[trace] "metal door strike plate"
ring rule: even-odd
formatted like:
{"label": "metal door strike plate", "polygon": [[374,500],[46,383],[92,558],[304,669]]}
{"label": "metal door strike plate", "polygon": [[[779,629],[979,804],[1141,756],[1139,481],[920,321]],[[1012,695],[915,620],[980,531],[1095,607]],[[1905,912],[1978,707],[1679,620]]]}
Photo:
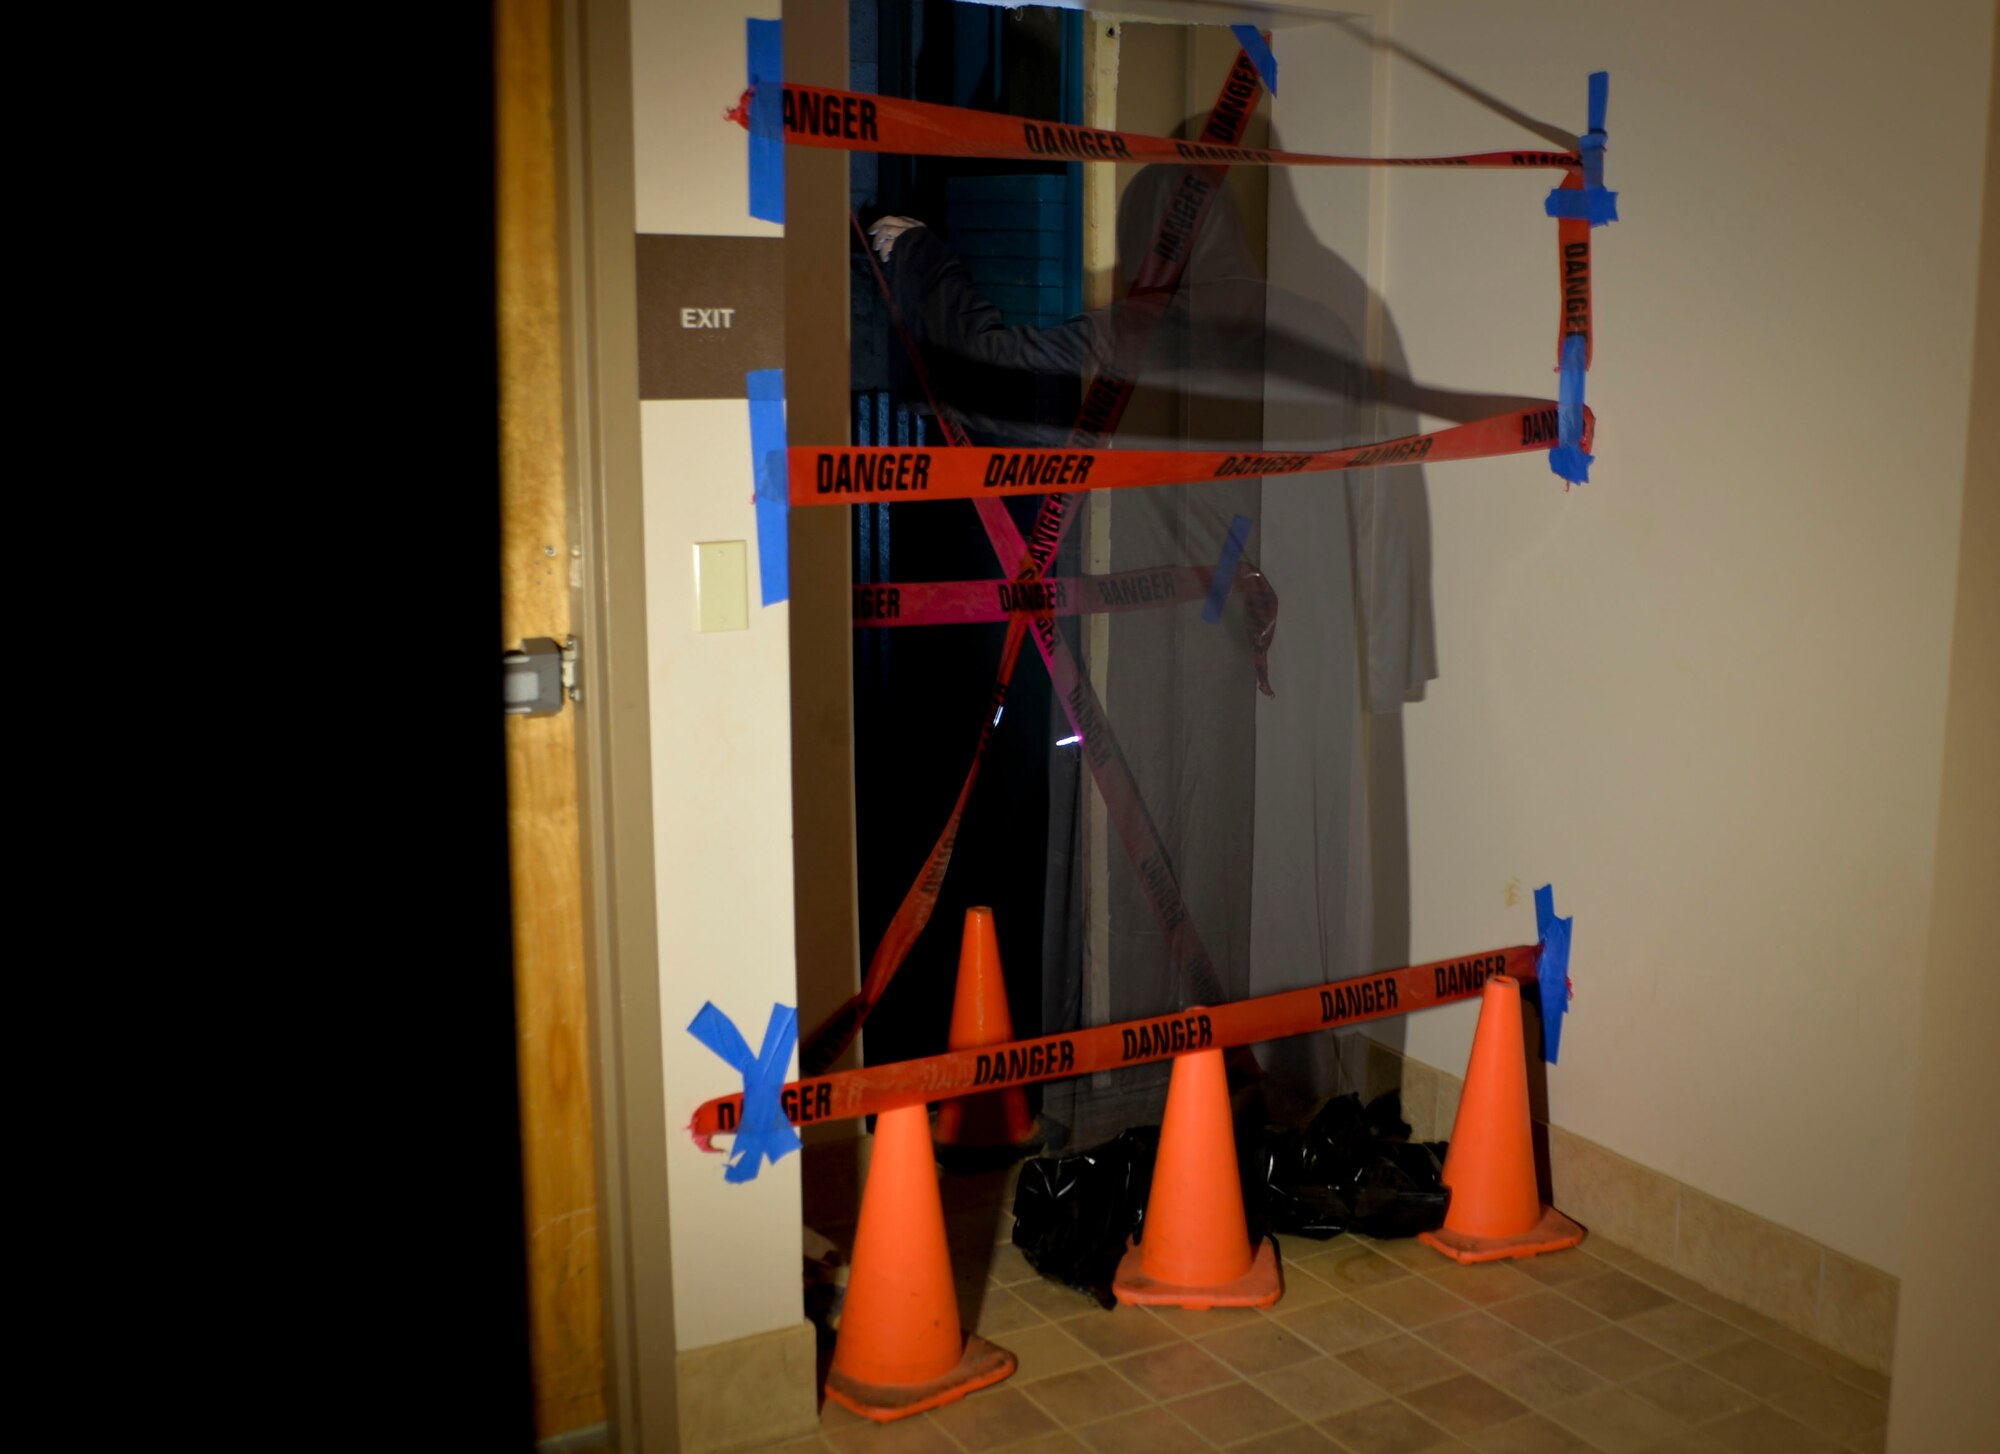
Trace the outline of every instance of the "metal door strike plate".
{"label": "metal door strike plate", "polygon": [[525,639],[518,650],[503,652],[503,702],[506,715],[548,716],[560,713],[566,700],[577,700],[575,681],[576,645],[573,635],[560,644],[549,638]]}

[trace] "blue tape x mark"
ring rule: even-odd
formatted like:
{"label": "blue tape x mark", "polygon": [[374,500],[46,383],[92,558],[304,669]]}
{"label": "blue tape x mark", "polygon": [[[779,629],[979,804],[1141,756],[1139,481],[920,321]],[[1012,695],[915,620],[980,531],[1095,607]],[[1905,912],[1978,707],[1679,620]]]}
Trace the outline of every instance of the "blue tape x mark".
{"label": "blue tape x mark", "polygon": [[1573,918],[1559,918],[1554,914],[1552,885],[1544,885],[1534,892],[1538,936],[1541,946],[1537,972],[1543,1037],[1543,1059],[1552,1065],[1557,1062],[1562,1022],[1570,1003],[1569,965]]}
{"label": "blue tape x mark", "polygon": [[1558,445],[1548,453],[1551,470],[1569,483],[1587,483],[1589,466],[1595,457],[1585,452],[1581,446],[1586,372],[1586,339],[1580,334],[1570,334],[1563,339],[1559,377],[1558,418]]}
{"label": "blue tape x mark", "polygon": [[1605,125],[1608,96],[1608,72],[1597,72],[1590,75],[1588,103],[1589,129],[1579,143],[1584,185],[1581,189],[1559,187],[1551,191],[1545,202],[1546,215],[1557,218],[1582,218],[1594,227],[1617,220],[1617,193],[1605,189],[1603,183],[1604,154],[1607,140]]}
{"label": "blue tape x mark", "polygon": [[1229,28],[1257,70],[1266,89],[1273,97],[1277,95],[1278,64],[1262,32],[1253,24],[1236,24]]}
{"label": "blue tape x mark", "polygon": [[753,1055],[739,1031],[725,1014],[707,1001],[688,1028],[688,1032],[742,1075],[744,1084],[742,1112],[725,1171],[725,1181],[738,1184],[755,1178],[765,1159],[774,1164],[784,1156],[802,1145],[782,1109],[780,1093],[798,1033],[796,1008],[774,1005],[760,1054]]}
{"label": "blue tape x mark", "polygon": [[788,599],[788,523],[789,503],[783,370],[767,369],[747,372],[746,381],[755,485],[754,498],[757,529],[762,605],[770,606]]}
{"label": "blue tape x mark", "polygon": [[1253,523],[1249,517],[1239,514],[1234,516],[1214,571],[1202,615],[1204,622],[1213,625],[1221,620],[1224,606],[1233,586],[1238,564]]}
{"label": "blue tape x mark", "polygon": [[750,19],[746,22],[748,68],[747,81],[752,93],[748,112],[749,210],[752,217],[780,224],[784,223],[784,141],[782,121],[782,87],[783,79],[781,21]]}

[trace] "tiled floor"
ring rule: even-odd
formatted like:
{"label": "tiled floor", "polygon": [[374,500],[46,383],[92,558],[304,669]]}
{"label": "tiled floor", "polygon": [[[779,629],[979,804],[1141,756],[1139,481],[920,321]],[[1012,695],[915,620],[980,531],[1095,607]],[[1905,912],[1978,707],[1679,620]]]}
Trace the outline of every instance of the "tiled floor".
{"label": "tiled floor", "polygon": [[[1005,1383],[928,1414],[878,1426],[827,1403],[817,1436],[782,1446],[791,1451],[903,1454],[1075,1451],[1158,1454],[1225,1448],[1245,1454],[1408,1454],[1431,1450],[1500,1453],[1862,1454],[1883,1449],[1888,1380],[1597,1236],[1575,1250],[1518,1262],[1463,1268],[1415,1241],[1280,1239],[1286,1294],[1268,1311],[1101,1310],[1074,1292],[1040,1278],[1009,1243],[1011,1188],[1005,1176],[947,1178],[944,1184],[963,1321],[1019,1356],[1019,1371]],[[853,1214],[852,1185],[808,1173],[807,1220],[849,1250],[852,1227],[822,1223]]]}

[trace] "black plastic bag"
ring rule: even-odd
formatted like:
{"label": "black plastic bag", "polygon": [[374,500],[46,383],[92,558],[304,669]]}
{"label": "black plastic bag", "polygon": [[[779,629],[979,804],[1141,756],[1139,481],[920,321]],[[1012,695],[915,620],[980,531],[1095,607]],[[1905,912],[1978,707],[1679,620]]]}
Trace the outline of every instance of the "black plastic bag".
{"label": "black plastic bag", "polygon": [[1131,1128],[1100,1147],[1066,1156],[1036,1158],[1023,1163],[1015,1195],[1013,1241],[1035,1270],[1088,1296],[1107,1309],[1114,1306],[1111,1283],[1128,1241],[1142,1225],[1158,1144],[1158,1127]]}
{"label": "black plastic bag", "polygon": [[1410,1143],[1410,1126],[1401,1120],[1399,1091],[1388,1091],[1364,1109],[1354,1093],[1325,1101],[1305,1129],[1270,1127],[1243,1148],[1246,1207],[1253,1225],[1265,1231],[1325,1239],[1350,1231],[1381,1239],[1407,1237],[1442,1226],[1450,1195],[1440,1180],[1447,1143]]}

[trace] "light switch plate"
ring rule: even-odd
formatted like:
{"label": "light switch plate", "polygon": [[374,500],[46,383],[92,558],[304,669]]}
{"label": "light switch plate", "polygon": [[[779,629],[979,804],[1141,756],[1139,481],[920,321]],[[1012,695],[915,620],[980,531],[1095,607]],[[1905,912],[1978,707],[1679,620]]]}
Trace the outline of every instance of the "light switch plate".
{"label": "light switch plate", "polygon": [[696,629],[700,632],[745,630],[748,624],[747,567],[747,542],[739,540],[697,543],[694,547],[695,566]]}

